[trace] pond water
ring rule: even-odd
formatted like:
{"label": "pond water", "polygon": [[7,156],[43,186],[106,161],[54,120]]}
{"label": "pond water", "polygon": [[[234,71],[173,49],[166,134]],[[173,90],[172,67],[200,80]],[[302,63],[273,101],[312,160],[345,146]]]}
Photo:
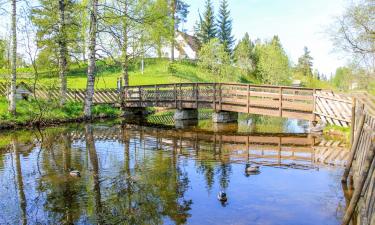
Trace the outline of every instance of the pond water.
{"label": "pond water", "polygon": [[[322,224],[335,225],[340,223],[345,207],[345,201],[340,182],[343,167],[325,165],[314,161],[314,144],[318,141],[313,137],[303,134],[305,126],[302,122],[290,121],[269,125],[263,121],[264,126],[253,124],[262,122],[242,118],[239,125],[215,126],[204,120],[182,129],[163,127],[154,127],[114,122],[103,122],[91,124],[68,125],[45,129],[41,131],[21,131],[0,134],[1,143],[0,158],[0,224],[244,224],[281,225]],[[245,174],[246,164],[260,165],[260,174]],[[219,201],[217,196],[220,191],[225,191],[229,200],[224,203]],[[80,172],[80,177],[71,176],[70,171],[74,169]],[[289,135],[280,134],[279,130]]]}

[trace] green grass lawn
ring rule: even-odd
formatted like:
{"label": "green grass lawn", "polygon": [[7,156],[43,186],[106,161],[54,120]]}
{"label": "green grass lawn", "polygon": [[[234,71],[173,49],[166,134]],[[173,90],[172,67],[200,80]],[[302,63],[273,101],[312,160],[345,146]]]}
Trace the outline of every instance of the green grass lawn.
{"label": "green grass lawn", "polygon": [[[165,59],[147,59],[145,62],[145,67],[143,75],[140,69],[140,63],[135,63],[130,67],[129,74],[129,79],[130,85],[161,84],[185,82],[203,82],[224,81],[239,82],[241,80],[239,74],[234,74],[225,80],[220,80],[216,75],[201,69],[193,62],[180,61],[174,62],[174,69],[173,73],[169,68],[170,62]],[[111,65],[107,65],[103,62],[99,62],[97,68],[96,84],[95,85],[96,88],[117,88],[117,79],[122,76],[121,69],[119,66]],[[72,65],[69,71],[67,80],[68,84],[68,87],[73,89],[86,87],[86,81],[87,65]],[[37,83],[46,86],[59,86],[59,81],[58,76],[56,71],[40,71],[40,77]],[[34,83],[34,80],[31,70],[21,69],[20,68],[18,82]],[[6,75],[10,72],[6,70],[0,70],[0,82],[5,80]],[[256,84],[258,82],[254,79],[247,78],[246,80]]]}

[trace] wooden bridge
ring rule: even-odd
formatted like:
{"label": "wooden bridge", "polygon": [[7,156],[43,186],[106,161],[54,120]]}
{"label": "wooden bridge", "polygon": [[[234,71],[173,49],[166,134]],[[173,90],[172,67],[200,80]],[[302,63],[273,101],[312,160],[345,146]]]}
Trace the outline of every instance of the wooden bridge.
{"label": "wooden bridge", "polygon": [[312,121],[318,119],[324,120],[324,122],[346,127],[350,125],[352,112],[352,102],[350,97],[319,89],[301,88],[282,86],[273,86],[257,85],[225,83],[178,83],[174,84],[147,85],[137,86],[127,86],[123,88],[121,100],[124,108],[160,107],[180,109],[194,109],[207,108],[212,109],[217,112],[221,111],[236,112],[299,119],[308,120]]}

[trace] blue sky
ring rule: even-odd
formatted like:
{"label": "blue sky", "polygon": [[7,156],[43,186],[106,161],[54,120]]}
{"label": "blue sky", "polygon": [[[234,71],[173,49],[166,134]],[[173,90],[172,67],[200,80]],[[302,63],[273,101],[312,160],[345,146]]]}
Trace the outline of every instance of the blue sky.
{"label": "blue sky", "polygon": [[[335,17],[341,14],[346,6],[347,0],[228,0],[233,21],[233,34],[238,41],[247,31],[253,41],[258,38],[263,40],[268,39],[277,34],[280,38],[285,50],[293,62],[297,62],[298,58],[303,52],[303,47],[306,46],[310,49],[311,53],[314,58],[314,68],[328,75],[335,72],[336,68],[345,64],[346,60],[339,54],[333,51],[334,47],[326,33],[327,29]],[[190,5],[189,12],[188,21],[184,26],[191,33],[195,22],[198,18],[198,8],[202,14],[204,10],[205,0],[185,0]],[[212,0],[215,8],[215,14],[218,11],[220,0]]]}

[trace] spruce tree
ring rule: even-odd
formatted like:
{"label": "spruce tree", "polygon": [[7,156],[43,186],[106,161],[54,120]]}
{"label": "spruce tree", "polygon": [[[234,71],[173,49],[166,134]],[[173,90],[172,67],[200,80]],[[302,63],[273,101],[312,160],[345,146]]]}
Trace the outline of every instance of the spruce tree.
{"label": "spruce tree", "polygon": [[217,26],[218,30],[217,33],[217,37],[224,46],[226,51],[230,54],[232,54],[232,49],[234,41],[234,37],[232,35],[232,20],[230,17],[230,11],[228,8],[228,1],[226,0],[222,0],[221,3],[219,11],[219,17],[217,21]]}
{"label": "spruce tree", "polygon": [[297,68],[304,76],[311,77],[313,76],[312,70],[313,62],[313,58],[310,54],[310,52],[306,46],[304,48],[304,54],[298,59],[298,63]]}
{"label": "spruce tree", "polygon": [[214,13],[214,9],[211,0],[206,0],[205,7],[205,11],[203,15],[203,18],[201,26],[201,36],[200,34],[203,44],[207,43],[212,39],[216,37],[216,31]]}

